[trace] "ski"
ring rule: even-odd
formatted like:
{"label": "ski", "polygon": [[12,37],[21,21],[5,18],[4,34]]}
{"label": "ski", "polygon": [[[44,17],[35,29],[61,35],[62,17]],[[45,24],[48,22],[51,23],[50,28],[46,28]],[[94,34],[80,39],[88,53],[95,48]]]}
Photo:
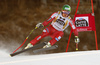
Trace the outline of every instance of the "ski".
{"label": "ski", "polygon": [[35,53],[42,52],[50,50],[57,49],[58,47],[58,45],[54,45],[48,48],[44,48],[35,50],[32,51]]}
{"label": "ski", "polygon": [[43,46],[47,44],[44,43],[39,43],[41,44],[34,45],[34,46],[27,49],[24,49],[20,51],[13,53],[10,54],[11,58],[12,57],[19,54],[32,49],[32,50],[35,49],[43,47]]}

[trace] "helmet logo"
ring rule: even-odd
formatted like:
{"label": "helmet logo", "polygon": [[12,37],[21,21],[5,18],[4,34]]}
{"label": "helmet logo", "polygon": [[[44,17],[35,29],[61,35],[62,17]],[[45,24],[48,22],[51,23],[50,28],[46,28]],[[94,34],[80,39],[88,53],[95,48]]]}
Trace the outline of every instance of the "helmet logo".
{"label": "helmet logo", "polygon": [[70,8],[65,7],[66,10],[70,10]]}

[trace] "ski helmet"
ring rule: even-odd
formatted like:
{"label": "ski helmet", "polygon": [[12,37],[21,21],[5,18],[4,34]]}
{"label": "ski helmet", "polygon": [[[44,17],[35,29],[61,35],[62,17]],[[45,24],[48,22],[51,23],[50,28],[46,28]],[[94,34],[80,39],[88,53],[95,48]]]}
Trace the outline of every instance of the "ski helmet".
{"label": "ski helmet", "polygon": [[68,5],[64,5],[62,8],[62,10],[70,12],[68,14],[71,12],[71,7]]}

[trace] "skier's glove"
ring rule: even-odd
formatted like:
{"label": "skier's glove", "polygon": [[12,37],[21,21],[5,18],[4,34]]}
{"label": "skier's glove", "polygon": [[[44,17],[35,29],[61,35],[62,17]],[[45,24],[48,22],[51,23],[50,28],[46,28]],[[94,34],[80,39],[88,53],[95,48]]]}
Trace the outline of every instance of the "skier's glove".
{"label": "skier's glove", "polygon": [[77,43],[77,45],[80,41],[78,37],[79,36],[75,36],[75,43]]}
{"label": "skier's glove", "polygon": [[35,26],[38,28],[41,28],[45,26],[41,23],[39,23]]}

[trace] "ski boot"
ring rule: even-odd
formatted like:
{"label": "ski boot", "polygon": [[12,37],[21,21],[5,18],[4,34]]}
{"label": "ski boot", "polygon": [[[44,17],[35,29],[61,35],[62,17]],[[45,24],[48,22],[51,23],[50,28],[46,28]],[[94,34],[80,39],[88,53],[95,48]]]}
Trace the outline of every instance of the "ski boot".
{"label": "ski boot", "polygon": [[52,46],[51,45],[49,41],[48,44],[47,42],[45,46],[43,46],[43,48],[47,48]]}
{"label": "ski boot", "polygon": [[29,48],[34,46],[30,43],[28,43],[26,47],[23,49],[28,49]]}

